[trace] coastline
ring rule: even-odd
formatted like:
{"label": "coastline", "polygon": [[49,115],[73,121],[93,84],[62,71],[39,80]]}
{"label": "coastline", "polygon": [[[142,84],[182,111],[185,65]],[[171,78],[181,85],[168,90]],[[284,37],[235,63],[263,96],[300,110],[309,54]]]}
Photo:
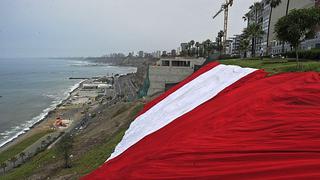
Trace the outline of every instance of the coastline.
{"label": "coastline", "polygon": [[34,119],[35,119],[30,126],[29,126],[25,128],[21,131],[17,133],[13,136],[7,140],[0,144],[0,152],[4,151],[5,150],[19,142],[23,139],[27,137],[28,137],[29,134],[28,133],[32,134],[31,131],[36,127],[41,125],[50,115],[51,114],[56,111],[58,107],[59,107],[63,104],[70,99],[72,93],[79,89],[81,85],[85,80],[83,80],[79,82],[68,88],[67,96],[58,102],[52,101],[52,104],[49,105],[49,107],[45,108],[40,114],[34,117],[30,120],[26,121],[26,124]]}
{"label": "coastline", "polygon": [[[54,101],[46,108],[38,115],[27,121],[26,120],[26,124],[31,121],[34,123],[30,124],[30,125],[19,132],[17,133],[9,139],[0,144],[0,153],[1,153],[20,143],[30,137],[37,134],[38,133],[48,131],[48,135],[50,132],[50,126],[55,122],[56,118],[57,117],[63,112],[69,110],[65,110],[61,107],[67,104],[66,102],[72,99],[72,94],[76,91],[80,90],[81,86],[81,84],[91,79],[83,79],[71,86],[70,85],[68,89],[66,92],[66,97],[63,98],[57,102]],[[71,119],[79,119],[80,114],[74,114]],[[117,74],[121,76],[123,75],[127,75],[132,73],[128,71],[128,72]],[[105,77],[101,75],[96,77],[94,78],[100,78]],[[125,67],[123,66],[119,66],[115,65],[114,67]],[[72,108],[75,109],[82,109],[80,108]],[[134,73],[137,73],[137,68],[136,70]],[[109,66],[113,66],[111,65],[106,65]],[[129,66],[124,66],[127,67]]]}

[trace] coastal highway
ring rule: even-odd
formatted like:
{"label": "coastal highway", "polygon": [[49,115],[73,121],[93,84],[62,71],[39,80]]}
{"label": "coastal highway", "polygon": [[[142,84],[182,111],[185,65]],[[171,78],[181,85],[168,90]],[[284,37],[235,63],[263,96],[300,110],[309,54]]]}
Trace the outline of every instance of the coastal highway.
{"label": "coastal highway", "polygon": [[[23,164],[23,163],[28,161],[29,160],[25,160],[29,157],[33,157],[40,149],[41,148],[45,148],[48,144],[48,140],[53,141],[61,136],[60,132],[58,131],[51,133],[43,137],[30,146],[28,147],[24,150],[23,151],[25,154],[25,156],[23,160],[19,155],[19,154],[15,157],[17,157],[17,161],[15,163],[16,166]],[[14,167],[13,163],[8,160],[7,163],[6,172],[12,170]],[[0,170],[0,176],[4,174],[2,167]]]}
{"label": "coastal highway", "polygon": [[115,77],[114,78],[114,83],[115,95],[121,95],[122,94],[121,85],[119,82],[119,77],[117,76]]}

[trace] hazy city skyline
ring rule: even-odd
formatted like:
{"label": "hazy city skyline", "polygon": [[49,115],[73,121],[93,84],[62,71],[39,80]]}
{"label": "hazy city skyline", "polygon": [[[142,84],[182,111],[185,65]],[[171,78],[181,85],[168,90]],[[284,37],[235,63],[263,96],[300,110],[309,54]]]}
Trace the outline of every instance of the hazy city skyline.
{"label": "hazy city skyline", "polygon": [[[125,52],[143,50],[147,51],[166,50],[170,50],[178,47],[181,42],[186,42],[192,40],[199,41],[203,41],[209,38],[214,40],[219,30],[223,29],[223,13],[216,19],[212,21],[212,16],[219,10],[224,0],[137,0],[133,1],[127,0],[71,0],[67,1],[63,0],[1,0],[0,5],[0,57],[50,57],[73,56],[98,56],[109,53],[118,52]],[[233,6],[230,10],[229,21],[229,29],[228,36],[241,33],[246,24],[241,17],[247,12],[250,5],[253,4],[254,0],[235,1]]]}

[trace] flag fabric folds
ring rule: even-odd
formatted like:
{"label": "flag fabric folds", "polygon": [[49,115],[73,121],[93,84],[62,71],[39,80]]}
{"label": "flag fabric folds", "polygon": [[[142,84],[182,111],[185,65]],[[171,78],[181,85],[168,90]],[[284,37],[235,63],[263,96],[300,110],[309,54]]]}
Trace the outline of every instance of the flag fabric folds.
{"label": "flag fabric folds", "polygon": [[101,167],[84,177],[83,179],[296,179],[316,179],[320,178],[320,74],[315,72],[299,73],[286,73],[268,77],[265,71],[248,68],[212,63],[207,65],[186,79],[145,106],[126,132],[123,138],[107,161]]}

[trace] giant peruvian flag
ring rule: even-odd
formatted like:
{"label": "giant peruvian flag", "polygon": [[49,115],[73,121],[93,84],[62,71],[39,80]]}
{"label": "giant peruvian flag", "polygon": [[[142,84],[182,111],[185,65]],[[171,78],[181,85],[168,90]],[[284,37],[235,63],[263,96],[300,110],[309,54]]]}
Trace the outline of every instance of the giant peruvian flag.
{"label": "giant peruvian flag", "polygon": [[301,73],[286,73],[268,77],[266,71],[211,63],[201,69],[176,86],[145,106],[143,110],[131,125],[109,159],[99,168],[83,179],[229,179],[320,179],[320,74],[315,72]]}

